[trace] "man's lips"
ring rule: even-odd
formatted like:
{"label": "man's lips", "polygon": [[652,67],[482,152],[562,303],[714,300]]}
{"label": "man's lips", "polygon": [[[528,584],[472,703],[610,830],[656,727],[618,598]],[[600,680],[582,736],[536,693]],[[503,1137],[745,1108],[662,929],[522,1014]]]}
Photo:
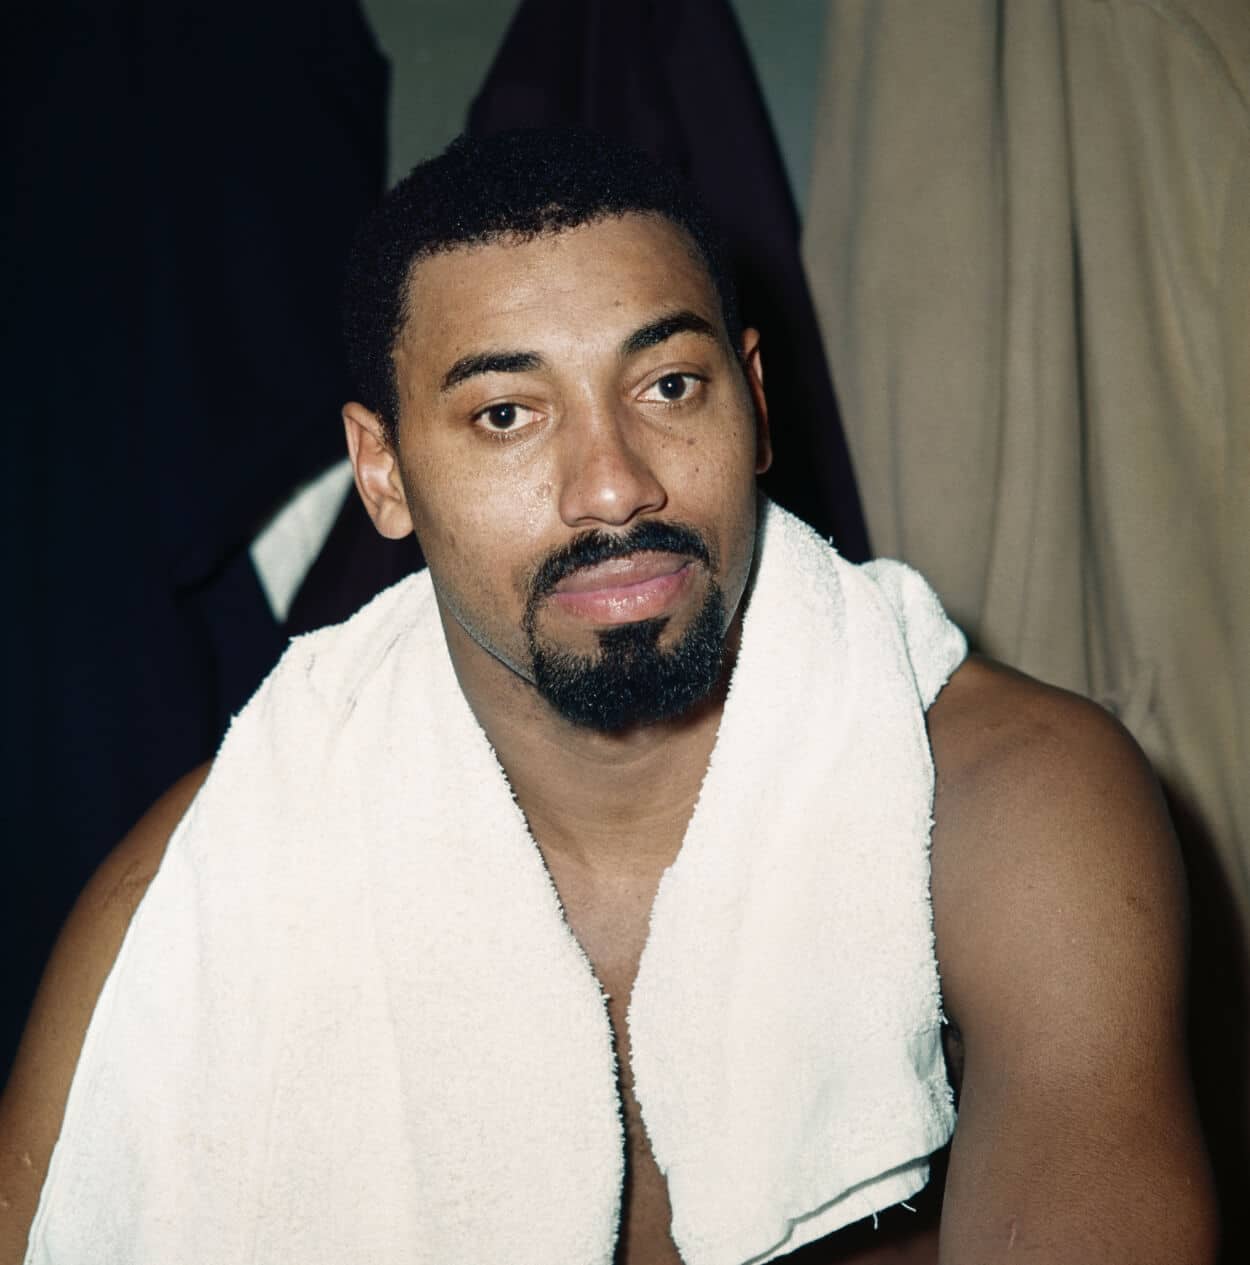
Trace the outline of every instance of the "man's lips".
{"label": "man's lips", "polygon": [[688,558],[670,553],[656,552],[641,552],[621,557],[613,558],[591,566],[580,568],[564,578],[555,587],[554,592],[562,594],[583,593],[627,587],[674,574],[690,563]]}
{"label": "man's lips", "polygon": [[550,599],[558,609],[568,614],[600,624],[622,623],[665,615],[674,601],[685,589],[693,576],[693,563],[688,557],[664,552],[642,552],[612,559],[575,571],[557,584]]}

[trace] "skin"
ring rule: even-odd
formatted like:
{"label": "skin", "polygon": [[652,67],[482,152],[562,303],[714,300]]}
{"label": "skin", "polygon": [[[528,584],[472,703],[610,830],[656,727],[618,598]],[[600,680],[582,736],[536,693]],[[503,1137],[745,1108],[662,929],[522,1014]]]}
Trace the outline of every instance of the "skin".
{"label": "skin", "polygon": [[[712,544],[712,566],[654,553],[583,576],[537,611],[540,637],[588,653],[603,622],[666,614],[665,645],[681,634],[713,581],[725,592],[731,657],[751,558],[755,477],[769,457],[758,337],[730,346],[711,282],[677,229],[652,217],[626,216],[520,244],[499,243],[432,257],[412,271],[409,320],[395,352],[402,402],[396,443],[368,409],[352,404],[343,411],[358,488],[379,530],[391,537],[417,530],[433,575],[448,642],[461,686],[501,760],[578,936],[606,990],[621,1059],[629,1173],[618,1260],[629,1265],[668,1265],[679,1260],[668,1234],[669,1202],[634,1103],[624,1016],[657,884],[680,847],[715,737],[724,689],[678,719],[609,736],[576,728],[556,715],[530,684],[522,622],[529,575],[546,555],[588,529],[618,532],[649,517],[693,525]],[[1098,707],[981,660],[957,671],[928,715],[937,776],[932,890],[952,1071],[961,1099],[940,1221],[889,1212],[879,1234],[857,1227],[802,1250],[795,1261],[983,1265],[995,1262],[1203,1265],[1215,1258],[1211,1184],[1192,1103],[1183,1045],[1185,906],[1176,846],[1149,766],[1123,730]],[[0,1114],[0,1260],[19,1260],[90,1012],[131,913],[202,773],[182,782],[138,825],[83,896],[53,957]],[[657,323],[685,313],[667,337]]]}

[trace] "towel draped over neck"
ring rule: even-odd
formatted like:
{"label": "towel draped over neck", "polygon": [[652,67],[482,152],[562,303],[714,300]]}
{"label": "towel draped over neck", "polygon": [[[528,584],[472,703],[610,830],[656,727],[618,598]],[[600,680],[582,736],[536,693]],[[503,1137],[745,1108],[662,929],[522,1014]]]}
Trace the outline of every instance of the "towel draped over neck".
{"label": "towel draped over neck", "polygon": [[[390,588],[345,624],[299,638],[237,719],[134,918],[89,1028],[33,1230],[27,1261],[189,1265],[194,1262],[611,1265],[619,1224],[625,1155],[613,1039],[604,997],[496,758],[455,680],[428,572]],[[934,775],[923,715],[966,649],[921,577],[896,562],[853,567],[797,520],[765,501],[741,644],[714,752],[679,855],[661,880],[628,1014],[635,1088],[651,1148],[670,1188],[673,1238],[688,1265],[759,1264],[910,1196],[927,1181],[927,1156],[948,1141],[955,1118],[942,1060],[928,855]]]}

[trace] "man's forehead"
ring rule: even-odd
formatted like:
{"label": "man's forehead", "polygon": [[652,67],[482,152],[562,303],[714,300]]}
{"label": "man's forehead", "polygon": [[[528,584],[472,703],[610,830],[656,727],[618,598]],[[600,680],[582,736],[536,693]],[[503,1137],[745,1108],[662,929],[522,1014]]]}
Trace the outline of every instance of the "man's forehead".
{"label": "man's forehead", "polygon": [[661,215],[630,213],[523,237],[513,234],[443,250],[415,261],[410,271],[403,329],[395,347],[398,353],[411,336],[424,346],[449,339],[457,342],[512,334],[513,322],[557,325],[565,315],[577,310],[602,322],[607,317],[627,325],[632,311],[640,314],[638,325],[666,312],[693,310],[719,329],[723,327],[720,299],[706,261],[688,232]]}
{"label": "man's forehead", "polygon": [[594,240],[593,252],[597,262],[609,267],[616,260],[623,268],[635,261],[639,238],[649,254],[681,258],[698,272],[714,291],[715,285],[708,262],[692,236],[685,228],[660,213],[631,211],[618,214],[596,216],[576,225],[555,227],[534,233],[501,232],[473,242],[452,244],[420,255],[409,266],[407,284],[410,297],[423,288],[423,281],[433,275],[449,279],[469,271],[509,270],[527,257],[541,254],[548,261],[561,256],[560,246],[569,242]]}

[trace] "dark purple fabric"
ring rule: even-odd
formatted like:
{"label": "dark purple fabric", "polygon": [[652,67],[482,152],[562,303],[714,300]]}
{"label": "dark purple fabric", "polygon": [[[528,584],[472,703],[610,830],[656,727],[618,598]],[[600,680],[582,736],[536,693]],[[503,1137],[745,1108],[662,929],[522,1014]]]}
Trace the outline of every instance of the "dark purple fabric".
{"label": "dark purple fabric", "polygon": [[867,533],[819,333],[799,254],[799,223],[779,151],[744,42],[727,0],[523,0],[469,115],[469,132],[481,134],[513,127],[576,125],[597,129],[643,149],[681,171],[696,188],[727,236],[739,280],[744,317],[759,329],[776,459],[764,485],[773,497],[830,537],[853,562],[869,557]]}
{"label": "dark purple fabric", "polygon": [[[727,2],[714,0],[523,0],[470,112],[467,130],[479,134],[520,126],[589,126],[631,143],[681,171],[697,189],[729,240],[746,319],[760,329],[775,457],[764,485],[773,497],[834,540],[846,557],[859,562],[869,556],[866,528],[798,249],[798,219],[779,152],[744,43]],[[344,506],[325,549],[296,596],[286,628],[291,634],[338,620],[420,564],[420,554],[379,539],[353,498]]]}

